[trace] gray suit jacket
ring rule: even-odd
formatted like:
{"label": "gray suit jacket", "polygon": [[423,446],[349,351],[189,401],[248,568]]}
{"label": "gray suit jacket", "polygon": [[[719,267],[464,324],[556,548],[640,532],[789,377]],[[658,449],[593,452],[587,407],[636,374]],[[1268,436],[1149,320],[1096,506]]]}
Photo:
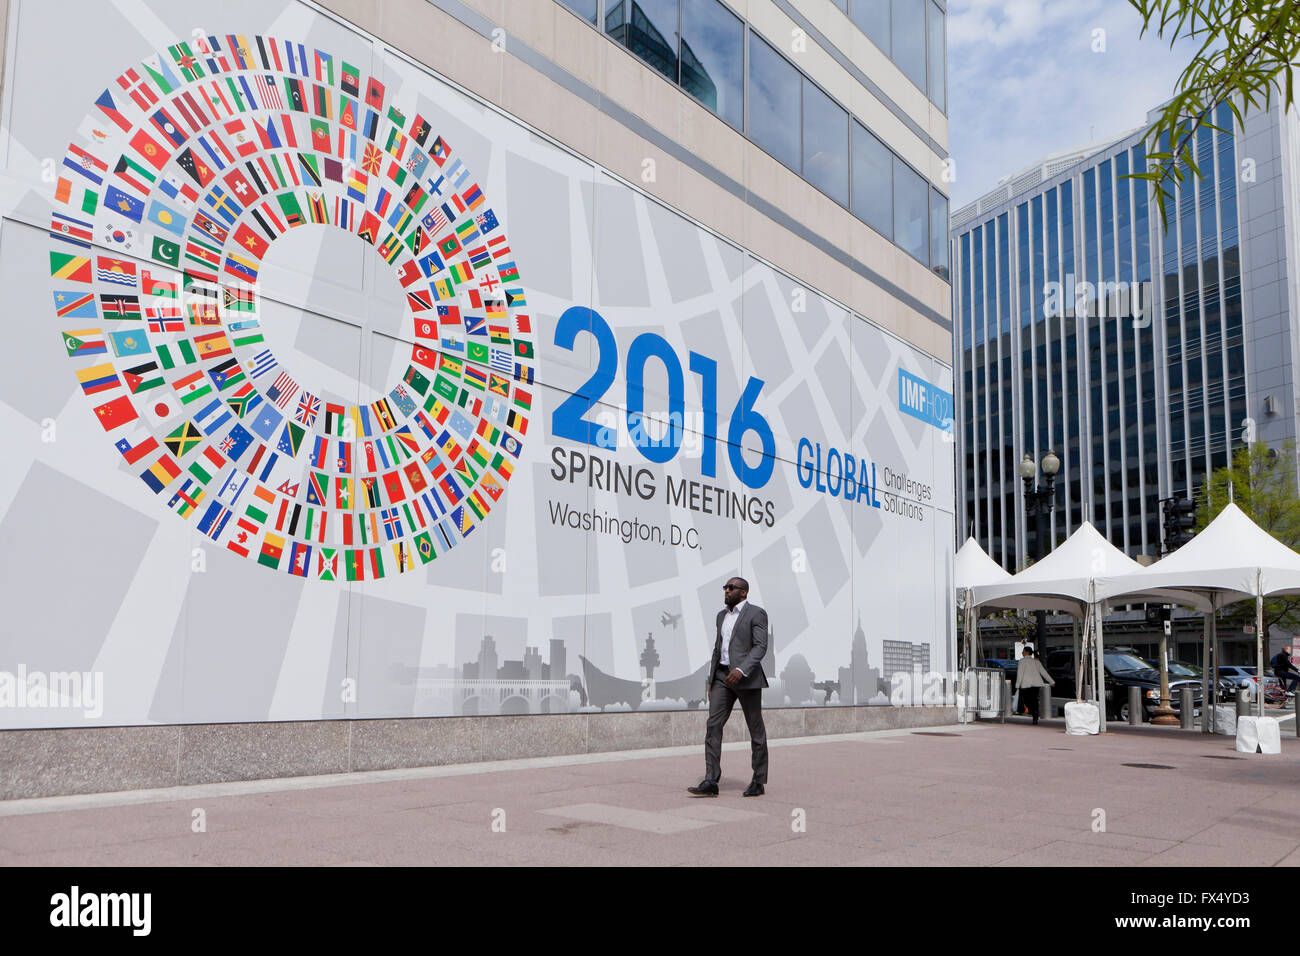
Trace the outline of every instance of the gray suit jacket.
{"label": "gray suit jacket", "polygon": [[[748,602],[736,622],[728,645],[730,668],[738,667],[747,675],[739,683],[735,689],[767,688],[768,684],[761,662],[768,649],[768,619],[765,609]],[[715,645],[708,677],[709,688],[720,664],[722,634],[721,625],[728,611],[724,609],[717,614]]]}

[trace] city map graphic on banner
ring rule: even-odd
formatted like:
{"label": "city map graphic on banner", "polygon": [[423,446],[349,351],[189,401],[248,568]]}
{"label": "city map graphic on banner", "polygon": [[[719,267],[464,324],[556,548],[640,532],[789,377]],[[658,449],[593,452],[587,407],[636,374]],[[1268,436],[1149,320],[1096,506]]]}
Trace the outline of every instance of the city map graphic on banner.
{"label": "city map graphic on banner", "polygon": [[[0,492],[0,595],[9,610],[0,651],[26,696],[0,710],[0,727],[25,727],[694,709],[700,707],[724,582],[739,574],[770,618],[766,706],[888,705],[901,682],[953,667],[952,369],[585,157],[442,77],[438,50],[398,50],[298,0],[237,1],[222,7],[149,1],[71,21],[51,5],[24,4],[7,59],[0,273],[10,303],[0,358],[0,433],[11,451]],[[100,688],[93,705],[72,707],[51,689],[72,673]],[[36,80],[53,60],[63,64],[58,85]]]}

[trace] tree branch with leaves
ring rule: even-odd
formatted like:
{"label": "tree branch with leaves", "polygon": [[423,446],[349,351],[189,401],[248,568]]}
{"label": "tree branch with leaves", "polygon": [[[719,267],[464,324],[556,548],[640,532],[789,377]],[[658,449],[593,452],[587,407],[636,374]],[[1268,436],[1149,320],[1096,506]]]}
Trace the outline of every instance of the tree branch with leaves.
{"label": "tree branch with leaves", "polygon": [[1215,122],[1217,108],[1223,103],[1240,129],[1250,111],[1270,109],[1277,98],[1285,109],[1294,104],[1293,67],[1300,55],[1300,3],[1295,0],[1129,0],[1142,19],[1141,37],[1151,33],[1173,46],[1180,40],[1197,44],[1197,50],[1176,83],[1173,96],[1147,130],[1147,170],[1130,174],[1130,178],[1149,180],[1163,226],[1168,227],[1168,206],[1176,189],[1189,175],[1202,179],[1193,144],[1202,130],[1222,130]]}

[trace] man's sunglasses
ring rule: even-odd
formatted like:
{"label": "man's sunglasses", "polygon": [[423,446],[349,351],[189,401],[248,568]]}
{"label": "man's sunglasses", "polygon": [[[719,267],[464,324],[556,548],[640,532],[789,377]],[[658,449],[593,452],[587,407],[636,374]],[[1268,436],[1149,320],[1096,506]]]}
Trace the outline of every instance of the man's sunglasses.
{"label": "man's sunglasses", "polygon": [[745,589],[741,586],[727,584],[723,584],[723,588],[725,591],[736,590],[743,590]]}

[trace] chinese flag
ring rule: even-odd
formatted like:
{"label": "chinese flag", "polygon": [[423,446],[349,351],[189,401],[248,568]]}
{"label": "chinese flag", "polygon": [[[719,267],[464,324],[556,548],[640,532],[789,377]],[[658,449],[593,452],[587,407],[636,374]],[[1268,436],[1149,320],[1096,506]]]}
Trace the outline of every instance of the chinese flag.
{"label": "chinese flag", "polygon": [[128,396],[122,396],[95,408],[99,421],[106,431],[110,431],[139,417]]}

